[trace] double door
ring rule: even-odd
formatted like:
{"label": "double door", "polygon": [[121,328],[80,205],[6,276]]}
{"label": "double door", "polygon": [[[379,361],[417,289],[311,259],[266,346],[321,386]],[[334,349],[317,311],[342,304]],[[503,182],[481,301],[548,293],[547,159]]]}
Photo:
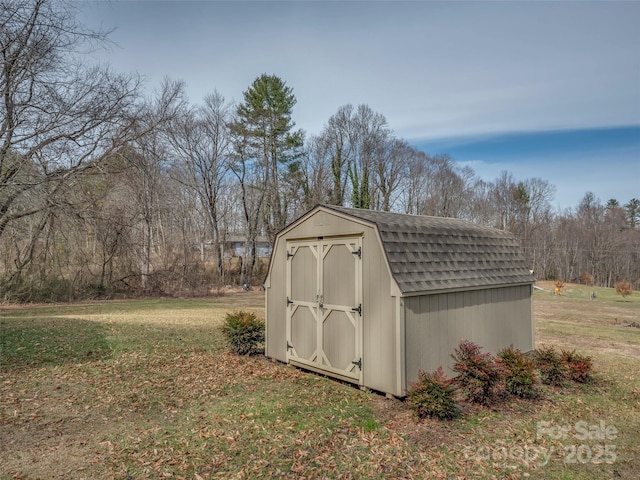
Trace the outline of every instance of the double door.
{"label": "double door", "polygon": [[362,246],[361,237],[338,238],[292,241],[287,242],[287,361],[351,381],[362,383]]}

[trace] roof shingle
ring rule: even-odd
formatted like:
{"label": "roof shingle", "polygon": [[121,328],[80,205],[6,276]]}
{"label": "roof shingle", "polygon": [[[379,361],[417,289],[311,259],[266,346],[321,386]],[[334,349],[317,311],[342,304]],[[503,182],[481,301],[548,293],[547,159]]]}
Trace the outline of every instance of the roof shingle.
{"label": "roof shingle", "polygon": [[480,288],[494,286],[533,283],[534,278],[526,264],[516,238],[508,232],[481,226],[458,219],[401,214],[329,205],[321,205],[326,208],[376,225],[379,232],[391,272],[401,291],[405,294],[441,290]]}

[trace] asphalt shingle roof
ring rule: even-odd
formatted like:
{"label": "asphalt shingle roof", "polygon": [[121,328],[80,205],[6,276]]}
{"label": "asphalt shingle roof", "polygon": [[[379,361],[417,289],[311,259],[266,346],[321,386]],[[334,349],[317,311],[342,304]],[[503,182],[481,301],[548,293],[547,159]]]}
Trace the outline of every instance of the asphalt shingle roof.
{"label": "asphalt shingle roof", "polygon": [[376,225],[379,232],[392,275],[403,293],[478,288],[494,286],[533,283],[534,278],[526,264],[517,240],[510,233],[473,224],[459,219],[401,214],[329,205],[322,205],[326,208]]}

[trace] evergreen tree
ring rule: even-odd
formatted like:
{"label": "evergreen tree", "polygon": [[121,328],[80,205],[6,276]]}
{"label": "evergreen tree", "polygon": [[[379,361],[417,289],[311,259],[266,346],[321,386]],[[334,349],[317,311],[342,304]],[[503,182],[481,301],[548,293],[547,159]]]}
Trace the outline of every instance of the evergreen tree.
{"label": "evergreen tree", "polygon": [[640,200],[636,198],[633,198],[624,206],[626,210],[627,214],[627,220],[630,227],[633,228],[637,227],[640,223]]}
{"label": "evergreen tree", "polygon": [[263,210],[263,220],[268,235],[272,240],[278,230],[284,227],[288,220],[287,199],[283,197],[286,191],[284,184],[296,176],[301,148],[303,143],[302,131],[292,131],[295,125],[291,117],[296,100],[292,88],[287,86],[283,80],[274,75],[261,74],[244,93],[244,102],[238,106],[236,120],[232,127],[233,131],[247,139],[249,156],[254,159],[258,167],[264,171],[264,185],[256,185],[255,188],[265,188],[265,202]]}

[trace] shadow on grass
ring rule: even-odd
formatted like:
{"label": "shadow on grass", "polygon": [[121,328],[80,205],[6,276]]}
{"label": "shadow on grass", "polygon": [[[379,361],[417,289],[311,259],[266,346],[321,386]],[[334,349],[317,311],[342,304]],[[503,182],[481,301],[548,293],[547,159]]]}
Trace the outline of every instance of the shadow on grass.
{"label": "shadow on grass", "polygon": [[9,367],[24,366],[37,367],[47,365],[57,365],[69,363],[80,363],[108,358],[113,354],[106,336],[107,332],[104,326],[98,323],[79,319],[69,318],[32,319],[20,318],[0,319],[0,367],[5,368]]}

